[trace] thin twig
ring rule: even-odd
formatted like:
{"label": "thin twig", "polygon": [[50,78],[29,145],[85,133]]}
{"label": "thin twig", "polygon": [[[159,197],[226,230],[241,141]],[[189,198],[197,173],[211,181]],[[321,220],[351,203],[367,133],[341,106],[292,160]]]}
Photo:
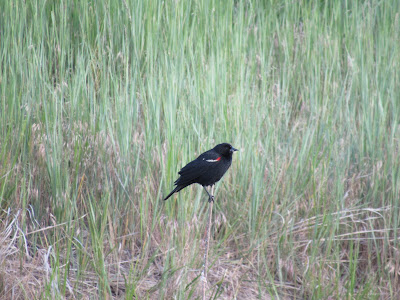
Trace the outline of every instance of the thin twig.
{"label": "thin twig", "polygon": [[[206,298],[206,293],[208,280],[207,278],[208,260],[209,244],[211,227],[212,217],[212,212],[214,201],[210,201],[212,202],[209,202],[209,217],[207,225],[207,229],[205,243],[205,249],[203,270],[201,278],[202,278],[203,284],[203,300],[207,299]],[[214,184],[211,188],[211,194],[213,197],[214,193]]]}

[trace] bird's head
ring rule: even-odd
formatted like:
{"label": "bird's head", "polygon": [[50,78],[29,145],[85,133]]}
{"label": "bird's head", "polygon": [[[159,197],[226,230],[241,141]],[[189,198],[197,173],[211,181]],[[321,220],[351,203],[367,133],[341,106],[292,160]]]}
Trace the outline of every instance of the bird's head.
{"label": "bird's head", "polygon": [[228,143],[221,143],[223,144],[219,144],[213,148],[218,153],[224,156],[231,156],[233,152],[237,151],[239,150],[233,147],[233,146]]}

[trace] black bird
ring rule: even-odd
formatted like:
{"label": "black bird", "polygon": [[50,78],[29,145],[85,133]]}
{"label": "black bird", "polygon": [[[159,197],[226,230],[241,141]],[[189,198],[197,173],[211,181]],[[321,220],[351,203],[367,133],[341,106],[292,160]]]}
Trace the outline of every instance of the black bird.
{"label": "black bird", "polygon": [[173,194],[194,183],[197,183],[203,186],[209,197],[209,202],[213,201],[214,197],[210,194],[206,188],[206,186],[212,186],[222,178],[231,165],[233,152],[238,151],[228,143],[223,143],[217,145],[212,149],[205,152],[182,168],[179,172],[180,177],[175,182],[176,187],[174,189],[164,200],[166,200]]}

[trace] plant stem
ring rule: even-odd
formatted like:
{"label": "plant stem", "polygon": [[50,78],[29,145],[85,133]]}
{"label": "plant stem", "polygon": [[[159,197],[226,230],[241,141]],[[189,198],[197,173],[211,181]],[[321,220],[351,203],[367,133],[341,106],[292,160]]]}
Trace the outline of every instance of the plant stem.
{"label": "plant stem", "polygon": [[[206,298],[206,294],[207,284],[208,281],[207,278],[208,258],[209,246],[212,217],[212,212],[214,201],[210,201],[212,202],[209,202],[209,217],[207,225],[207,229],[205,243],[204,266],[203,264],[204,268],[202,273],[203,289],[203,300],[207,299]],[[214,184],[211,189],[211,195],[214,196]]]}

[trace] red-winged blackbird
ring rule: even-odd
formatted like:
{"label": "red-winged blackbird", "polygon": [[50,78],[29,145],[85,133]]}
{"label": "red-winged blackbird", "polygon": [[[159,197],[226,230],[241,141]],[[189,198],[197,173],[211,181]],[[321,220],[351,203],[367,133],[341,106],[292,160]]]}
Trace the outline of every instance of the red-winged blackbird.
{"label": "red-winged blackbird", "polygon": [[209,202],[213,201],[213,197],[206,188],[206,186],[212,186],[222,178],[231,165],[233,152],[238,150],[227,143],[222,143],[207,151],[202,154],[196,159],[189,163],[178,172],[180,176],[175,182],[176,187],[174,189],[164,200],[166,200],[173,194],[194,183],[197,183],[203,186],[209,197]]}

